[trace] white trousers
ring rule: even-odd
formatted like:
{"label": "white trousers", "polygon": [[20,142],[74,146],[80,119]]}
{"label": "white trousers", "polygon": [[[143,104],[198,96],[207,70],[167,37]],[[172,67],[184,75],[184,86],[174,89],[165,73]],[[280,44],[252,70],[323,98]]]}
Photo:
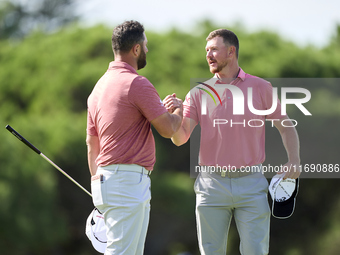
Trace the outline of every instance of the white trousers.
{"label": "white trousers", "polygon": [[102,175],[102,180],[98,186],[91,185],[94,205],[102,212],[104,216],[105,223],[107,227],[107,247],[104,255],[143,255],[144,247],[149,220],[151,194],[150,190],[151,182],[146,169],[137,165],[111,165],[98,168],[96,175]]}

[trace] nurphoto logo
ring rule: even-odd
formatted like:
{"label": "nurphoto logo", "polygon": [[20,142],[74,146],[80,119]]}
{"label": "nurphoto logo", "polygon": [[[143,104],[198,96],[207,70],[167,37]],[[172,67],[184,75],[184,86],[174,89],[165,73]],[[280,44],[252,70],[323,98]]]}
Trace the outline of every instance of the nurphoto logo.
{"label": "nurphoto logo", "polygon": [[[309,116],[313,115],[302,105],[308,102],[311,98],[311,94],[309,90],[303,88],[291,87],[281,87],[281,114],[286,116],[286,109],[288,104],[295,105],[304,115]],[[216,84],[215,86],[220,89],[222,88],[230,90],[233,100],[233,115],[244,115],[245,97],[241,89],[234,85],[228,84]],[[250,112],[256,115],[261,116],[270,115],[276,110],[278,101],[277,93],[278,89],[275,87],[273,87],[272,92],[272,104],[269,109],[263,110],[255,109],[253,102],[253,88],[248,86],[247,91],[247,105]],[[222,101],[220,96],[216,90],[211,86],[203,82],[197,82],[197,83],[206,87],[207,88],[197,87],[197,88],[207,93],[202,93],[201,104],[201,115],[207,115],[207,95],[209,95],[213,100],[216,106],[218,105],[214,96],[209,90],[213,92],[219,101],[222,107]],[[252,119],[247,121],[248,126],[253,127],[260,127],[264,125],[264,121],[260,119]],[[229,121],[225,119],[213,119],[213,126],[230,123],[232,127],[233,123],[232,120]],[[287,98],[287,93],[299,93],[305,96],[302,98]],[[286,120],[288,122],[290,121],[287,119],[282,121],[282,126],[292,127],[297,125],[297,121],[292,119],[289,120],[293,123],[293,126],[285,125]],[[246,119],[242,122],[234,122],[234,124],[241,124],[246,125]],[[266,121],[271,121],[273,126],[274,126],[273,122],[279,119],[266,119]]]}

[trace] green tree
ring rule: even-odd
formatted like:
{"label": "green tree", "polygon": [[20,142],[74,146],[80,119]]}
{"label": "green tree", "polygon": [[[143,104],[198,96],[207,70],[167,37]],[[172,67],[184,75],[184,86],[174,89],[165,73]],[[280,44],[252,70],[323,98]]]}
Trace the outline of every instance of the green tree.
{"label": "green tree", "polygon": [[71,0],[35,0],[31,1],[13,0],[5,0],[0,3],[0,39],[9,38],[21,38],[27,35],[34,30],[38,29],[47,32],[55,31],[56,29],[76,20],[77,20],[77,16],[75,15],[73,7],[75,1]]}

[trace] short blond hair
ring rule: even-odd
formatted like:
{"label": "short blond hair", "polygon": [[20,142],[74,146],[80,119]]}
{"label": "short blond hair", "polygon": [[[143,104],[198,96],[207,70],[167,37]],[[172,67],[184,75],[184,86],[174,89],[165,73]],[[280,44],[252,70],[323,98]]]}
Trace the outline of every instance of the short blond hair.
{"label": "short blond hair", "polygon": [[210,33],[206,39],[208,41],[218,36],[222,37],[225,45],[234,46],[236,49],[236,56],[238,59],[239,53],[239,42],[238,38],[235,33],[229,30],[225,29],[218,29],[211,32]]}

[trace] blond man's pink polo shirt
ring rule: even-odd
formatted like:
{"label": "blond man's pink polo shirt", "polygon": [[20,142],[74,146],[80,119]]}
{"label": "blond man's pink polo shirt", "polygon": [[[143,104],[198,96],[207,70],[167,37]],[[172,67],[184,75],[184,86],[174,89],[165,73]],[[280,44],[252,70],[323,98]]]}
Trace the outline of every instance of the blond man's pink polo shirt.
{"label": "blond man's pink polo shirt", "polygon": [[[201,132],[199,156],[199,164],[206,166],[220,166],[229,169],[239,169],[243,167],[256,165],[264,162],[265,158],[265,132],[266,120],[281,119],[286,115],[281,115],[281,106],[278,98],[275,111],[268,115],[257,115],[251,112],[248,106],[248,88],[252,88],[252,99],[253,105],[256,110],[266,110],[271,109],[273,100],[273,87],[268,81],[245,73],[241,68],[238,77],[230,83],[240,89],[244,96],[244,114],[238,115],[234,114],[233,103],[234,97],[229,89],[219,87],[219,83],[217,78],[210,79],[204,83],[210,85],[218,94],[221,100],[221,103],[216,94],[208,86],[200,85],[193,88],[187,95],[184,104],[184,116],[193,120],[201,126]],[[206,108],[202,103],[202,96],[206,96]],[[207,92],[208,90],[214,98],[216,103]]]}
{"label": "blond man's pink polo shirt", "polygon": [[156,160],[155,153],[155,143],[151,128],[150,122],[167,111],[162,102],[155,88],[145,77],[138,75],[134,68],[124,62],[112,61],[107,71],[96,84],[88,99],[87,135],[98,136],[100,143],[100,153],[96,160],[97,166],[105,166],[113,164],[136,164],[144,167],[149,170],[152,170]]}

